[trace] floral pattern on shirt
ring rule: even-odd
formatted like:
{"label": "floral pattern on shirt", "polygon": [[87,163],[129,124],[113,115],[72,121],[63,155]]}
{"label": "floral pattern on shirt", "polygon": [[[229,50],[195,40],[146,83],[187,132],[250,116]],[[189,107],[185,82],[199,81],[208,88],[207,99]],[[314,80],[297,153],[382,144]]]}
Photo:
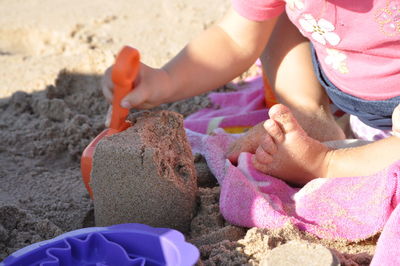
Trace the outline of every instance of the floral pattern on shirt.
{"label": "floral pattern on shirt", "polygon": [[327,55],[324,60],[327,65],[331,66],[334,70],[338,71],[343,74],[349,73],[349,71],[347,65],[347,58],[346,54],[343,53],[338,50],[329,48],[326,48]]}
{"label": "floral pattern on shirt", "polygon": [[395,36],[400,34],[400,2],[392,1],[388,0],[386,4],[386,7],[378,9],[376,13],[375,14],[375,21],[379,23],[381,28],[381,30],[385,35],[390,36]]}
{"label": "floral pattern on shirt", "polygon": [[325,45],[328,43],[333,46],[337,45],[341,40],[339,36],[334,32],[335,28],[332,23],[324,19],[319,19],[318,21],[310,14],[304,14],[302,18],[299,19],[299,22],[302,28],[305,32],[311,33],[311,37],[320,44]]}

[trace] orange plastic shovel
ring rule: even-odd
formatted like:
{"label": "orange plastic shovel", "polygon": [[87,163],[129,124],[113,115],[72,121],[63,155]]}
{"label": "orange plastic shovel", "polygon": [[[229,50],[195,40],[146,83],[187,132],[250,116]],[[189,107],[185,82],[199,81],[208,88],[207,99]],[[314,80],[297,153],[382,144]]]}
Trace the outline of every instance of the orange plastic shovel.
{"label": "orange plastic shovel", "polygon": [[84,150],[81,159],[81,170],[83,181],[90,196],[93,200],[93,193],[90,185],[92,165],[92,160],[96,145],[103,138],[125,130],[132,125],[130,122],[126,120],[129,110],[120,106],[121,101],[127,94],[133,90],[134,82],[139,70],[140,55],[137,50],[126,45],[120,52],[112,69],[112,80],[115,86],[114,90],[112,106],[112,114],[110,127],[101,132]]}

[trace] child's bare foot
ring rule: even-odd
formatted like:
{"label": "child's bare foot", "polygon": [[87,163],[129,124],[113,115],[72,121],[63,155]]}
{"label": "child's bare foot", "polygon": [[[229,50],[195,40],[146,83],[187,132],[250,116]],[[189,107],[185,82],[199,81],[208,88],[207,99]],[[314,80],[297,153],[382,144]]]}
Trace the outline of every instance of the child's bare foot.
{"label": "child's bare foot", "polygon": [[[327,113],[324,109],[307,109],[297,107],[295,115],[299,123],[308,134],[310,137],[322,142],[328,141],[346,139],[343,131],[335,121],[332,115]],[[259,124],[250,129],[245,135],[241,137],[233,143],[231,145],[226,155],[229,160],[233,163],[236,163],[238,157],[241,152],[245,152],[254,153],[266,134],[263,123],[259,123]]]}
{"label": "child's bare foot", "polygon": [[326,177],[329,161],[328,148],[320,142],[309,137],[305,131],[300,126],[290,110],[285,105],[277,104],[272,107],[269,112],[270,118],[264,123],[264,127],[267,133],[259,145],[253,158],[253,164],[258,170],[282,179],[291,183],[300,184],[304,184],[313,179],[319,177]]}
{"label": "child's bare foot", "polygon": [[395,136],[400,137],[400,103],[395,109],[392,115],[392,129],[393,133]]}

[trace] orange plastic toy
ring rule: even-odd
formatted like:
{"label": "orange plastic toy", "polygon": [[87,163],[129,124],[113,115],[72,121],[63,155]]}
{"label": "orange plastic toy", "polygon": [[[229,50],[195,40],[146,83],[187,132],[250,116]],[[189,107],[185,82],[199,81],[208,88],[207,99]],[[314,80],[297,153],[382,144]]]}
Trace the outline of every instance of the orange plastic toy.
{"label": "orange plastic toy", "polygon": [[92,165],[92,160],[96,145],[103,138],[125,130],[132,125],[130,122],[126,120],[129,110],[120,106],[121,101],[127,94],[133,90],[134,82],[139,70],[140,55],[137,50],[126,45],[117,56],[115,64],[112,69],[112,80],[115,85],[114,90],[112,106],[112,115],[110,127],[101,132],[84,150],[81,159],[81,170],[83,181],[90,196],[93,200],[93,193],[90,185]]}
{"label": "orange plastic toy", "polygon": [[271,87],[268,79],[263,69],[262,73],[264,88],[265,101],[266,107],[270,108],[274,105],[278,103],[274,92]]}

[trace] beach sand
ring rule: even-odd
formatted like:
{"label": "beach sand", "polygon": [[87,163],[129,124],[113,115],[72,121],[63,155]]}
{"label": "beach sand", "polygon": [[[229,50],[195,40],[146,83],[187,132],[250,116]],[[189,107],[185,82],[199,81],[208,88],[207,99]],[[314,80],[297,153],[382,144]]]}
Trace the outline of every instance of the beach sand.
{"label": "beach sand", "polygon": [[[188,40],[210,25],[228,9],[229,1],[150,0],[146,1],[115,1],[95,0],[89,1],[67,0],[0,0],[0,182],[0,260],[17,250],[32,243],[51,238],[64,232],[94,225],[93,205],[81,179],[79,158],[83,150],[96,135],[104,128],[103,124],[107,106],[100,92],[99,84],[102,73],[114,61],[114,56],[122,46],[128,44],[141,50],[142,61],[154,67],[159,67],[180,50]],[[201,250],[201,263],[208,265],[258,265],[273,248],[292,240],[301,240],[321,244],[331,249],[344,265],[368,265],[374,252],[376,237],[357,243],[321,240],[301,232],[291,225],[281,229],[272,231],[254,228],[240,228],[225,221],[219,212],[219,188],[201,157],[195,155],[195,164],[198,172],[199,194],[199,206],[186,238]],[[163,106],[162,108],[178,112],[185,116],[207,106],[209,102],[206,96],[202,95],[180,102]],[[228,90],[229,86],[220,89]]]}

